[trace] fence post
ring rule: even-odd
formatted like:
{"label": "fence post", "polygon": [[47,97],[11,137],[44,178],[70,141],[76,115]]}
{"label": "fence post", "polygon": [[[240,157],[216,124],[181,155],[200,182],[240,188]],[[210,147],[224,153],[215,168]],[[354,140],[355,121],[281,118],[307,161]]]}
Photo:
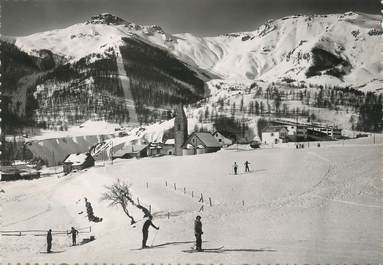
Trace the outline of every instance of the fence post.
{"label": "fence post", "polygon": [[170,219],[170,212],[168,212],[168,219]]}
{"label": "fence post", "polygon": [[242,204],[244,207],[245,203],[244,200],[242,200]]}
{"label": "fence post", "polygon": [[151,214],[151,205],[149,205],[149,211]]}
{"label": "fence post", "polygon": [[186,194],[186,187],[184,187],[184,194]]}
{"label": "fence post", "polygon": [[174,183],[174,187],[175,191],[177,188],[176,187],[176,183]]}
{"label": "fence post", "polygon": [[209,198],[209,203],[211,207],[212,205],[212,201],[210,196]]}
{"label": "fence post", "polygon": [[192,190],[191,196],[192,194],[192,199],[194,196],[194,192]]}
{"label": "fence post", "polygon": [[202,203],[204,202],[203,198],[203,194],[201,192],[201,198],[200,196],[199,202],[203,202]]}
{"label": "fence post", "polygon": [[168,185],[166,180],[165,183],[166,188]]}
{"label": "fence post", "polygon": [[140,205],[140,202],[138,196],[137,199],[137,204]]}
{"label": "fence post", "polygon": [[148,182],[146,182],[146,187],[148,190]]}

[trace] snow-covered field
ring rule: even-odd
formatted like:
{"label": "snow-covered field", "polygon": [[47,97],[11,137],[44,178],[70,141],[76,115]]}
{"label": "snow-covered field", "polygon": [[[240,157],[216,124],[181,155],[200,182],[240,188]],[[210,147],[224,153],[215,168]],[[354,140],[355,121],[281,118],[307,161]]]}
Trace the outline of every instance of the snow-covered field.
{"label": "snow-covered field", "polygon": [[[45,236],[34,236],[32,232],[22,236],[3,236],[1,246],[2,264],[20,262],[116,263],[193,264],[289,263],[304,264],[335,263],[372,264],[382,262],[382,194],[381,168],[383,136],[378,136],[374,145],[371,137],[341,142],[322,143],[320,148],[312,145],[308,148],[298,150],[293,147],[250,150],[240,147],[211,154],[177,157],[172,156],[126,160],[117,160],[102,167],[95,167],[60,178],[49,177],[36,180],[1,183],[2,230],[24,230],[39,229],[68,230],[72,225],[79,228],[92,226],[91,233],[81,233],[79,241],[94,234],[96,240],[80,246],[70,247],[70,238],[65,235],[53,235],[53,249],[57,253],[47,254],[39,253],[46,250]],[[120,208],[108,206],[107,202],[99,200],[106,186],[118,179],[130,182],[133,194],[146,206],[150,205],[155,217],[153,222],[160,227],[160,231],[150,230],[148,243],[153,245],[152,249],[140,250],[142,220],[134,228]],[[194,245],[193,220],[198,213],[202,216],[204,248],[224,246],[220,251],[203,253],[184,253]],[[100,223],[89,223],[85,214],[84,196],[92,203],[95,215],[105,219]],[[235,160],[240,166],[239,175],[233,175],[231,167]],[[243,164],[248,159],[252,172],[245,174]],[[204,199],[204,212],[198,212],[201,206],[198,200],[202,192]],[[131,210],[137,220],[142,219],[142,213]],[[212,207],[208,204],[211,197]]]}

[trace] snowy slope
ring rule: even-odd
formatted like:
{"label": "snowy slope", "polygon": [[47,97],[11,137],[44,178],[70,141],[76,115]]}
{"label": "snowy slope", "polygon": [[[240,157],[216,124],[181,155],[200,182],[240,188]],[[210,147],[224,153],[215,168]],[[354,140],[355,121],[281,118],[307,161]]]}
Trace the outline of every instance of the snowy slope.
{"label": "snowy slope", "polygon": [[[85,245],[70,247],[70,238],[65,235],[53,235],[53,250],[60,252],[47,255],[39,252],[45,250],[45,237],[26,232],[21,236],[4,236],[1,250],[3,263],[15,261],[22,262],[56,263],[64,261],[68,263],[155,263],[250,264],[255,260],[261,264],[286,262],[300,264],[342,263],[365,264],[379,263],[382,259],[380,233],[381,229],[382,189],[380,178],[381,145],[383,137],[377,136],[378,145],[373,145],[371,137],[343,142],[322,142],[321,148],[313,147],[298,150],[288,145],[283,148],[263,149],[248,151],[225,150],[217,153],[191,156],[117,160],[102,167],[95,167],[60,178],[53,177],[36,180],[2,183],[0,198],[2,209],[2,230],[12,230],[41,229],[66,230],[73,226],[80,228],[92,226],[92,232],[80,234],[79,241],[92,235],[97,239]],[[158,232],[150,230],[148,243],[156,247],[146,250],[137,250],[141,243],[142,213],[132,210],[135,219],[140,220],[135,228],[129,225],[129,220],[118,207],[109,207],[107,202],[99,201],[106,185],[111,185],[117,178],[130,183],[134,198],[146,206],[150,205],[155,217],[153,222],[161,228]],[[181,251],[190,249],[194,243],[193,220],[197,214],[202,215],[204,248],[223,246],[222,252],[189,254]],[[105,219],[100,223],[89,223],[85,214],[84,196],[92,203],[95,215]],[[234,177],[231,166],[235,160],[240,166],[240,175]],[[242,163],[249,160],[252,172],[244,175]],[[197,202],[201,192],[204,197],[204,212],[198,212],[202,204]],[[209,206],[209,196],[213,206]],[[177,190],[172,186],[177,183]]]}
{"label": "snowy slope", "polygon": [[63,56],[70,61],[75,61],[92,54],[103,54],[110,48],[115,49],[123,44],[121,38],[141,35],[146,37],[148,40],[155,39],[166,39],[166,35],[159,26],[142,26],[127,22],[120,19],[109,14],[102,14],[94,17],[84,23],[76,24],[66,28],[48,31],[34,34],[24,37],[18,37],[16,40],[16,45],[23,50],[33,53],[41,49],[46,49],[50,50],[54,53]]}
{"label": "snowy slope", "polygon": [[[369,89],[365,85],[375,79],[379,84],[383,78],[381,47],[377,45],[381,40],[382,36],[380,16],[360,13],[349,12],[344,14],[320,15],[311,16],[297,15],[269,21],[262,25],[255,31],[226,34],[215,37],[199,37],[189,33],[171,35],[165,32],[158,26],[142,26],[122,20],[109,14],[97,15],[85,23],[80,23],[64,29],[54,30],[17,38],[16,45],[26,51],[32,52],[41,49],[48,49],[56,54],[64,56],[70,61],[74,61],[91,54],[104,54],[122,44],[121,38],[134,36],[167,50],[189,64],[205,69],[224,78],[245,80],[262,79],[270,81],[285,78],[289,78],[316,83],[336,85],[345,84],[364,86],[364,91]],[[373,84],[371,89],[375,90],[377,84]]]}
{"label": "snowy slope", "polygon": [[[222,75],[226,78],[245,79],[262,79],[271,81],[285,77],[301,80],[308,80],[306,73],[310,66],[314,65],[314,48],[323,50],[348,63],[349,67],[345,71],[344,81],[351,84],[364,84],[375,78],[383,79],[381,60],[382,62],[381,48],[378,44],[381,40],[381,35],[369,35],[369,32],[380,31],[381,16],[352,13],[315,16],[293,16],[267,22],[255,31],[229,34],[208,38],[197,38],[189,34],[176,35],[181,39],[174,51],[178,54],[187,54],[199,65]],[[341,79],[327,75],[313,82],[333,84],[342,83]],[[328,63],[333,64],[330,60]]]}

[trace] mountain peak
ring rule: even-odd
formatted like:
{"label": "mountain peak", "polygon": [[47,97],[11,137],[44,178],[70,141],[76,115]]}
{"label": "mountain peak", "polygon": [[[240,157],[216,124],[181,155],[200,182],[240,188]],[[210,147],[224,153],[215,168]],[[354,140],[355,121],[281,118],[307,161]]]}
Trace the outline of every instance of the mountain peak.
{"label": "mountain peak", "polygon": [[90,20],[87,21],[86,24],[102,24],[111,25],[109,24],[116,25],[120,25],[129,24],[128,22],[121,18],[113,15],[109,13],[103,13],[91,17]]}

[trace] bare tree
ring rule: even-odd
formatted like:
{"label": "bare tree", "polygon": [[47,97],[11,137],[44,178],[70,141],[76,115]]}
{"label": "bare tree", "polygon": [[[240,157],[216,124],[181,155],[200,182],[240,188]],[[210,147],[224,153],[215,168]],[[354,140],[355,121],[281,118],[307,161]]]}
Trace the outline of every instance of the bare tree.
{"label": "bare tree", "polygon": [[124,212],[131,220],[131,224],[135,223],[134,217],[129,213],[128,208],[129,203],[134,206],[143,211],[146,217],[147,216],[151,216],[150,211],[141,205],[135,203],[135,202],[132,198],[132,194],[130,190],[130,185],[126,183],[121,181],[118,178],[117,182],[114,183],[110,186],[106,186],[107,191],[102,194],[101,200],[108,201],[110,202],[110,206],[116,206],[120,205]]}

